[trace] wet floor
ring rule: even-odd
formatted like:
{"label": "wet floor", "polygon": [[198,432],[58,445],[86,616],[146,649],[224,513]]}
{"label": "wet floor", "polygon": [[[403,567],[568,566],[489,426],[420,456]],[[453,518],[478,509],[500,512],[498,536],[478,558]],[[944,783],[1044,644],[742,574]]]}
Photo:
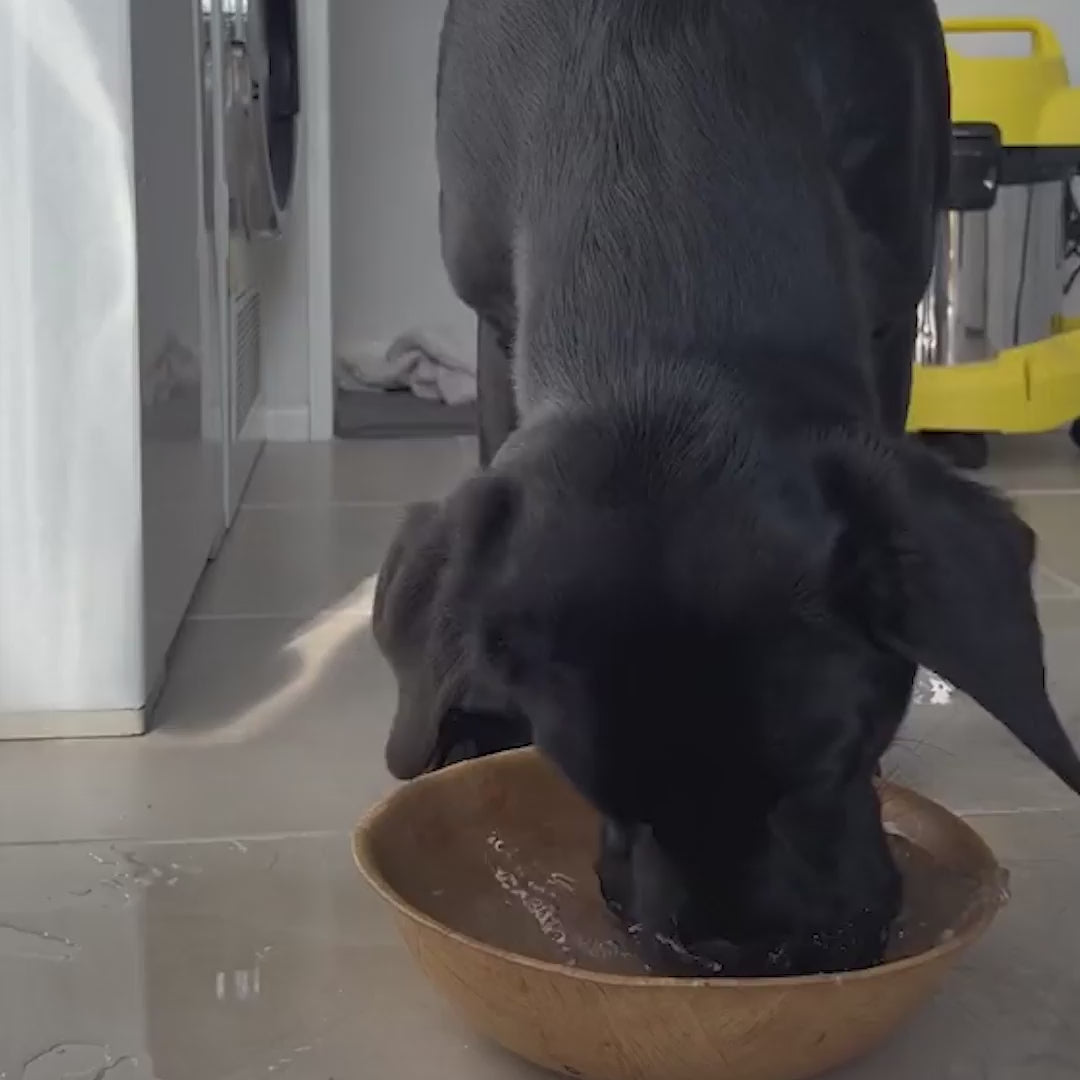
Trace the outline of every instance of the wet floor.
{"label": "wet floor", "polygon": [[[140,740],[0,746],[0,1080],[350,1080],[354,1078],[509,1080],[539,1075],[473,1036],[428,989],[397,941],[390,920],[352,867],[351,824],[390,786],[380,758],[394,688],[369,639],[370,581],[403,502],[443,492],[467,467],[473,451],[468,440],[271,448],[260,465],[241,518],[200,595],[179,644],[154,733]],[[891,1080],[923,1075],[951,1080],[1062,1080],[1075,1077],[1080,1056],[1080,935],[1071,927],[1080,889],[1080,802],[1053,780],[975,706],[924,676],[903,739],[891,755],[889,771],[966,814],[1012,871],[1013,902],[933,1004],[885,1050],[842,1076]],[[1080,725],[1080,457],[1060,438],[996,446],[992,477],[1013,492],[1042,539],[1043,565],[1037,577],[1052,692],[1075,737]]]}

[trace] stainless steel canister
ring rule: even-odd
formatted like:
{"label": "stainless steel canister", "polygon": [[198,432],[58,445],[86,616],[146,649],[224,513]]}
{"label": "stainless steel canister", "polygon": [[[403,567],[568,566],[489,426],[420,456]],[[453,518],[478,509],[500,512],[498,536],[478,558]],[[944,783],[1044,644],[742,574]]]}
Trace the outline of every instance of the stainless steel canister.
{"label": "stainless steel canister", "polygon": [[1040,341],[1052,335],[1062,309],[1066,276],[1064,222],[1066,174],[1047,167],[1031,156],[1016,156],[1001,147],[997,129],[991,125],[957,125],[953,136],[953,172],[949,210],[942,220],[931,284],[920,307],[915,362],[932,365],[953,365],[991,360],[1007,349]]}

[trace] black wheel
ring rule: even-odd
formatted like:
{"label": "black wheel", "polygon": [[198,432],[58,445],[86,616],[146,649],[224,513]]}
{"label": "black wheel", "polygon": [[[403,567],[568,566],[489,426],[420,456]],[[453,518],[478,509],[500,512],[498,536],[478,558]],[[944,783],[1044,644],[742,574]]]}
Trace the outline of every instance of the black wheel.
{"label": "black wheel", "polygon": [[1072,442],[1080,449],[1080,419],[1076,419],[1072,424],[1069,431]]}
{"label": "black wheel", "polygon": [[963,470],[976,471],[986,468],[989,458],[989,443],[986,434],[974,432],[922,432],[919,438],[927,447],[954,466]]}

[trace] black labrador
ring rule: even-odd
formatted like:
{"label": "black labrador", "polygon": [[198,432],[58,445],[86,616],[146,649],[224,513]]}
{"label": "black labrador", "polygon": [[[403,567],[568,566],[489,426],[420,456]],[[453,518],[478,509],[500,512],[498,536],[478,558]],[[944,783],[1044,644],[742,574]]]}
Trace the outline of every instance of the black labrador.
{"label": "black labrador", "polygon": [[948,182],[949,90],[941,27],[932,0],[450,0],[441,42],[437,103],[443,257],[456,291],[479,315],[482,456],[488,466],[440,504],[415,508],[399,533],[376,590],[375,635],[396,673],[401,697],[387,751],[391,772],[406,779],[458,757],[535,741],[605,818],[598,870],[605,898],[622,917],[738,974],[839,970],[877,962],[901,889],[880,822],[873,776],[907,709],[917,664],[924,664],[969,693],[1073,788],[1080,789],[1080,763],[1046,695],[1040,633],[1030,587],[1034,537],[1004,502],[903,440],[916,307],[930,275],[936,218]]}

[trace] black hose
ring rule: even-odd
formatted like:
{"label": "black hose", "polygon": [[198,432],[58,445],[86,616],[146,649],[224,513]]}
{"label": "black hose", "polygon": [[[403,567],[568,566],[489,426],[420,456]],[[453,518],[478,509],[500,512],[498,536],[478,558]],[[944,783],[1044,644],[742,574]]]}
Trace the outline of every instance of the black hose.
{"label": "black hose", "polygon": [[[1080,206],[1073,180],[1080,178],[1080,169],[1074,177],[1070,177],[1065,186],[1065,261],[1080,260]],[[1073,268],[1067,279],[1065,287],[1065,295],[1069,295],[1080,278],[1080,262]]]}

